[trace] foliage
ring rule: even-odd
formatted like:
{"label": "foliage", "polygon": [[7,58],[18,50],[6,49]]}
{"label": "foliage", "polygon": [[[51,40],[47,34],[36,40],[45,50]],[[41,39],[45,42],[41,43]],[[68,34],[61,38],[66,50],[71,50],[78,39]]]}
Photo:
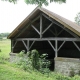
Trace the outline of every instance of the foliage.
{"label": "foliage", "polygon": [[43,3],[45,6],[48,6],[48,4],[54,1],[55,2],[59,2],[60,3],[64,2],[65,4],[66,0],[26,0],[24,1],[28,4],[35,4],[41,6],[42,6]]}
{"label": "foliage", "polygon": [[76,15],[75,20],[75,21],[80,27],[80,12]]}
{"label": "foliage", "polygon": [[[6,64],[2,64],[4,63],[2,62],[4,60],[8,61],[5,59],[9,58],[10,46],[10,41],[8,40],[4,40],[6,41],[0,41],[0,47],[2,51],[3,52],[0,52],[0,63],[1,61],[0,65],[0,80],[80,80],[80,76],[76,75],[74,77],[70,77],[64,76],[58,73],[52,72],[51,71],[49,77],[46,77],[45,73],[44,75],[39,72],[40,71],[34,70],[35,71],[31,70],[30,69],[32,68],[29,68],[30,72],[26,71],[25,71],[15,64],[7,62]],[[27,55],[30,56],[30,54]],[[2,59],[2,61],[1,60]]]}
{"label": "foliage", "polygon": [[21,68],[26,71],[28,71],[32,70],[31,61],[30,60],[25,53],[25,51],[23,49],[18,55],[17,53],[17,57],[19,57],[19,61],[16,61],[16,64],[18,64],[20,68]]}
{"label": "foliage", "polygon": [[[48,74],[49,77],[49,73],[50,73],[49,66],[50,66],[50,61],[46,60],[46,58],[48,55],[47,54],[43,54],[40,57],[39,52],[35,49],[31,51],[27,52],[27,55],[24,54],[24,51],[22,51],[18,55],[20,57],[20,61],[17,64],[22,67],[21,68],[23,68],[26,71],[27,70],[27,71],[30,71],[30,70],[37,70],[40,71],[41,73],[43,73],[43,74]],[[27,57],[24,57],[27,56]],[[25,56],[24,56],[25,55]]]}
{"label": "foliage", "polygon": [[1,40],[0,43],[0,51],[1,49],[0,53],[0,57],[7,59],[9,58],[10,48],[10,40]]}
{"label": "foliage", "polygon": [[32,50],[30,54],[31,54],[31,59],[33,70],[34,68],[38,70],[39,68],[39,54],[37,50]]}
{"label": "foliage", "polygon": [[[65,0],[25,0],[26,4],[33,4],[37,5],[42,6],[43,3],[46,7],[49,3],[53,2],[64,3],[67,1]],[[15,3],[19,0],[5,0],[3,1],[7,1]]]}
{"label": "foliage", "polygon": [[2,37],[6,37],[10,34],[8,33],[0,33],[0,39],[4,38]]}
{"label": "foliage", "polygon": [[49,71],[50,61],[45,59],[47,58],[45,57],[48,57],[48,54],[42,54],[40,57],[39,61],[40,65],[40,72],[44,74],[46,74],[47,73],[49,77],[50,69]]}
{"label": "foliage", "polygon": [[56,79],[57,80],[71,80],[71,78],[66,76],[60,75],[62,74],[57,73],[56,76],[57,74]]}
{"label": "foliage", "polygon": [[35,68],[36,69],[42,73],[44,74],[47,73],[49,74],[50,70],[49,71],[50,61],[46,60],[46,57],[49,55],[45,54],[39,55],[39,52],[37,50],[33,50],[27,54],[32,55],[30,57],[32,64],[33,70]]}
{"label": "foliage", "polygon": [[7,60],[8,62],[9,58],[10,46],[10,40],[1,40],[0,43],[0,65],[2,62],[2,64],[6,63]]}

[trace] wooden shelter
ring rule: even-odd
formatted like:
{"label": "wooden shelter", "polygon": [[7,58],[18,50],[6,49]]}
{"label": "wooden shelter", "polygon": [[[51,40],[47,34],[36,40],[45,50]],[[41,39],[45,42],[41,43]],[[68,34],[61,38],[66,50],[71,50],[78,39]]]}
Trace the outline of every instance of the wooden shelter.
{"label": "wooden shelter", "polygon": [[48,59],[54,59],[54,57],[61,57],[76,58],[80,58],[80,26],[79,26],[76,24],[58,15],[43,8],[41,8],[37,7],[18,25],[8,37],[10,40],[11,38],[11,52],[15,53],[19,53],[22,50],[26,50],[26,52],[33,49],[37,49],[41,54],[44,53],[50,54],[49,55]]}

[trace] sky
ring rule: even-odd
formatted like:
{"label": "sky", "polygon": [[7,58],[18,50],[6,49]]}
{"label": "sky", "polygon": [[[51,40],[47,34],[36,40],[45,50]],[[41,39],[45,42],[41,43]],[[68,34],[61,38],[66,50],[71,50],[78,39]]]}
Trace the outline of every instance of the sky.
{"label": "sky", "polygon": [[[32,11],[33,10],[38,6],[36,5],[28,5],[23,1],[25,0],[20,0],[15,4],[11,3],[7,1],[4,1],[0,0],[0,33],[10,32],[8,33],[10,33],[23,21]],[[42,6],[45,8],[61,16],[74,22],[75,22],[75,19],[74,19],[76,16],[79,11],[80,13],[80,0],[67,0],[66,3],[61,4],[55,3],[54,2],[49,4],[48,6]]]}

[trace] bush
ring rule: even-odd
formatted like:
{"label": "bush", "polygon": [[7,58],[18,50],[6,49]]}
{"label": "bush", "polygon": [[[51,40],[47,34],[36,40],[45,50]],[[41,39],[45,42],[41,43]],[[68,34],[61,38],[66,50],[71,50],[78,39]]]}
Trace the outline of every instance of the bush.
{"label": "bush", "polygon": [[24,56],[25,54],[24,55],[25,51],[21,51],[18,55],[18,56],[20,59],[18,63],[17,64],[24,70],[30,71],[31,70],[35,70],[35,69],[39,71],[44,74],[46,74],[47,73],[49,77],[50,69],[49,71],[50,61],[46,60],[46,58],[48,55],[47,54],[43,54],[40,56],[38,51],[35,49],[34,50],[27,52],[26,57]]}

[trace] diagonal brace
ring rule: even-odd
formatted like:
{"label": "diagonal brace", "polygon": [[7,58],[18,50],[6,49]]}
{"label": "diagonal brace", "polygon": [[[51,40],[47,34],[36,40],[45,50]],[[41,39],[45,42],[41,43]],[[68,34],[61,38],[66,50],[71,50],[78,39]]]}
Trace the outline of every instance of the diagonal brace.
{"label": "diagonal brace", "polygon": [[48,40],[49,43],[55,52],[55,49],[51,42]]}
{"label": "diagonal brace", "polygon": [[11,47],[14,48],[17,43],[17,40],[14,45]]}
{"label": "diagonal brace", "polygon": [[53,23],[52,23],[41,33],[43,34],[51,27]]}
{"label": "diagonal brace", "polygon": [[78,45],[73,41],[72,40],[73,43],[80,52],[80,49]]}
{"label": "diagonal brace", "polygon": [[32,25],[31,26],[40,36],[40,32]]}
{"label": "diagonal brace", "polygon": [[28,48],[24,41],[22,40],[23,43],[26,49],[28,50]]}
{"label": "diagonal brace", "polygon": [[60,50],[63,45],[64,45],[65,41],[60,45],[59,49],[58,47],[58,52]]}

